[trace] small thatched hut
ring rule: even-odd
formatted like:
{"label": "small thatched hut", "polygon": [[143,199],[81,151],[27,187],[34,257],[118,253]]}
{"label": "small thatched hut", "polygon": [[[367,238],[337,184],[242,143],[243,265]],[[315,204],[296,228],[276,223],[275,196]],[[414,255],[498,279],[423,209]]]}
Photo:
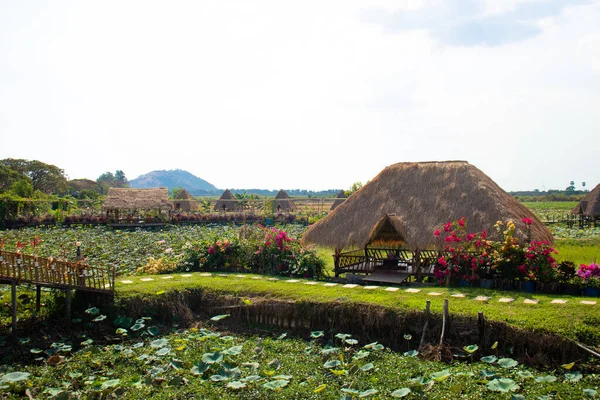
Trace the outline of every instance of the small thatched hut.
{"label": "small thatched hut", "polygon": [[527,238],[525,227],[520,221],[526,217],[533,220],[531,227],[532,238],[553,241],[553,235],[530,210],[509,195],[480,170],[465,161],[449,161],[444,162],[410,162],[394,164],[386,168],[375,178],[352,195],[332,212],[312,226],[303,236],[302,241],[332,247],[340,250],[346,247],[366,248],[369,244],[382,239],[394,239],[412,250],[435,248],[441,246],[433,234],[434,230],[441,228],[444,223],[466,216],[469,232],[486,230],[491,238],[498,238],[493,227],[497,220],[513,220],[517,226],[515,236]]}
{"label": "small thatched hut", "polygon": [[186,189],[182,189],[173,200],[173,203],[175,210],[191,211],[195,211],[199,208],[197,202]]}
{"label": "small thatched hut", "polygon": [[330,209],[330,211],[332,211],[344,202],[347,198],[346,194],[345,194],[344,190],[341,190],[336,197],[336,198]]}
{"label": "small thatched hut", "polygon": [[587,196],[582,199],[576,207],[572,210],[572,214],[579,215],[582,219],[587,218],[594,221],[594,222],[600,220],[600,184],[598,184]]}
{"label": "small thatched hut", "polygon": [[214,207],[215,211],[220,211],[225,212],[236,211],[240,209],[239,204],[237,200],[230,190],[226,189],[216,203]]}
{"label": "small thatched hut", "polygon": [[127,211],[146,211],[157,210],[159,213],[164,210],[170,211],[173,207],[168,197],[168,188],[151,188],[145,189],[123,188],[109,188],[108,194],[102,206],[102,210],[107,212],[108,216],[112,211],[117,219],[120,212]]}
{"label": "small thatched hut", "polygon": [[296,207],[295,203],[291,200],[287,193],[282,189],[281,189],[276,196],[273,205],[274,210],[276,213],[289,212],[293,212]]}

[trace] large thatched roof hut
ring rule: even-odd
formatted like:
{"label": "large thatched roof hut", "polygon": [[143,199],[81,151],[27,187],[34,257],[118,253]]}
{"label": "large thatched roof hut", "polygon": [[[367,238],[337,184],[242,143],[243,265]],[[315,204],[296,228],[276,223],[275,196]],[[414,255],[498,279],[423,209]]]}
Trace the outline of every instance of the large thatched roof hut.
{"label": "large thatched roof hut", "polygon": [[285,212],[293,212],[296,207],[295,203],[291,200],[287,193],[282,189],[281,189],[276,196],[273,205],[274,211],[278,213]]}
{"label": "large thatched roof hut", "polygon": [[102,207],[103,211],[126,210],[172,210],[172,203],[169,201],[167,188],[153,188],[145,189],[123,188],[110,188]]}
{"label": "large thatched roof hut", "polygon": [[522,238],[528,237],[521,220],[526,217],[534,220],[531,226],[532,238],[553,241],[553,235],[530,210],[509,195],[480,170],[465,161],[448,161],[444,162],[408,162],[395,164],[386,168],[375,178],[352,195],[332,212],[312,226],[303,236],[302,241],[342,249],[346,247],[363,248],[375,241],[394,238],[414,250],[440,247],[433,234],[434,230],[441,228],[444,223],[466,217],[469,232],[487,231],[490,237],[498,238],[493,225],[499,220],[513,220],[517,226],[515,235]]}
{"label": "large thatched roof hut", "polygon": [[572,211],[572,213],[586,217],[595,219],[600,218],[600,184],[598,184],[589,194],[582,199],[579,203]]}
{"label": "large thatched roof hut", "polygon": [[348,196],[345,194],[344,190],[341,190],[336,197],[330,209],[330,211],[332,211],[340,205],[346,200]]}
{"label": "large thatched roof hut", "polygon": [[214,207],[215,211],[221,211],[225,212],[232,211],[237,211],[239,208],[239,204],[237,200],[233,194],[229,189],[226,189],[216,203]]}
{"label": "large thatched roof hut", "polygon": [[199,208],[197,202],[186,189],[182,189],[175,197],[173,201],[174,208],[177,210],[191,211],[195,211]]}

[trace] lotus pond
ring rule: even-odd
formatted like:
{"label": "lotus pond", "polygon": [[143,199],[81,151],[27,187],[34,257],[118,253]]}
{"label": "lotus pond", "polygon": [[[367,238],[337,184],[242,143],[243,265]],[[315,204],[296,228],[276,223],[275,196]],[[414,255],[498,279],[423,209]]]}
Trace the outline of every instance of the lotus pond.
{"label": "lotus pond", "polygon": [[11,398],[26,395],[32,398],[53,398],[60,399],[83,398],[171,399],[176,398],[302,399],[415,398],[445,399],[452,398],[485,399],[540,399],[596,397],[600,386],[599,376],[584,365],[575,363],[544,371],[527,369],[509,355],[499,354],[496,344],[488,349],[481,349],[474,345],[464,347],[458,356],[464,360],[449,364],[424,360],[416,349],[418,343],[406,334],[406,352],[396,354],[378,343],[360,343],[349,334],[319,331],[306,332],[305,338],[289,338],[286,333],[266,333],[260,336],[243,336],[231,334],[219,327],[227,320],[228,314],[214,316],[201,327],[183,329],[159,327],[149,318],[133,319],[121,316],[110,322],[97,308],[90,308],[81,320],[75,322],[84,324],[93,331],[97,327],[110,325],[115,332],[103,336],[104,343],[98,343],[86,336],[47,343],[44,348],[33,347],[28,338],[21,338],[18,344],[26,362],[0,366],[0,398]]}

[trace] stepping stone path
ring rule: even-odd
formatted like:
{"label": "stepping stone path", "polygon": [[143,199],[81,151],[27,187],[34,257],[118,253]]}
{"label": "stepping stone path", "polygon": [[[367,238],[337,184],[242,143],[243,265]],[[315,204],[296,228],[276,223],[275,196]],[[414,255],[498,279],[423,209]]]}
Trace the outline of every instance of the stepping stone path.
{"label": "stepping stone path", "polygon": [[410,288],[405,291],[408,293],[416,293],[420,292],[420,289],[414,289]]}
{"label": "stepping stone path", "polygon": [[399,288],[395,287],[388,287],[384,290],[390,292],[394,292],[399,290]]}
{"label": "stepping stone path", "polygon": [[435,296],[441,296],[442,294],[443,293],[435,292],[431,292],[427,293],[428,295]]}
{"label": "stepping stone path", "polygon": [[466,296],[465,294],[459,293],[455,293],[457,294],[452,294],[451,297],[461,298],[465,298]]}
{"label": "stepping stone path", "polygon": [[151,278],[141,278],[140,280],[144,282],[152,281],[155,279]]}
{"label": "stepping stone path", "polygon": [[188,277],[192,277],[192,275],[190,274],[185,274],[181,275],[181,277],[188,278]]}
{"label": "stepping stone path", "polygon": [[122,280],[121,283],[126,284],[130,284],[134,283],[133,281],[129,280]]}
{"label": "stepping stone path", "polygon": [[279,279],[277,278],[268,278],[269,281],[279,281]]}
{"label": "stepping stone path", "polygon": [[289,279],[291,280],[287,280],[284,282],[291,283],[295,283],[300,281],[295,279]]}
{"label": "stepping stone path", "polygon": [[162,277],[162,279],[173,279],[173,276],[164,276],[166,277]]}
{"label": "stepping stone path", "polygon": [[504,303],[510,303],[514,301],[514,299],[512,298],[501,298],[500,297],[499,302]]}
{"label": "stepping stone path", "polygon": [[364,286],[364,289],[371,290],[377,289],[379,287],[377,286]]}
{"label": "stepping stone path", "polygon": [[580,302],[581,304],[588,305],[595,305],[598,303],[595,301],[588,301],[584,300]]}
{"label": "stepping stone path", "polygon": [[224,274],[218,274],[218,276],[223,277],[227,277],[230,275]]}
{"label": "stepping stone path", "polygon": [[348,288],[354,288],[358,286],[357,284],[346,284],[341,287]]}
{"label": "stepping stone path", "polygon": [[311,281],[307,282],[306,282],[303,284],[310,285],[317,285],[317,282]]}
{"label": "stepping stone path", "polygon": [[252,279],[257,280],[261,280],[264,278],[257,276],[253,276]]}
{"label": "stepping stone path", "polygon": [[479,301],[486,302],[490,300],[490,297],[484,296],[478,296],[473,300]]}
{"label": "stepping stone path", "polygon": [[538,300],[526,299],[524,300],[524,304],[538,304],[539,301]]}
{"label": "stepping stone path", "polygon": [[243,275],[235,275],[235,277],[240,278],[244,278],[247,276]]}
{"label": "stepping stone path", "polygon": [[335,283],[325,283],[324,286],[329,287],[337,286],[339,284]]}
{"label": "stepping stone path", "polygon": [[551,301],[551,304],[566,304],[567,302],[567,300],[562,300],[556,299]]}
{"label": "stepping stone path", "polygon": [[200,273],[199,275],[204,277],[208,276],[212,276],[212,274],[210,273]]}

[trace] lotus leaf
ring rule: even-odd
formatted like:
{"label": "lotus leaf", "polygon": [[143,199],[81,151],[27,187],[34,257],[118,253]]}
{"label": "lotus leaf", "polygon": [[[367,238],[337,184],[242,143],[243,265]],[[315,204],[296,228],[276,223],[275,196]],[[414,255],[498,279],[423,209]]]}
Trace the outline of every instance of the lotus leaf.
{"label": "lotus leaf", "polygon": [[565,380],[569,382],[577,382],[583,378],[583,376],[580,372],[576,371],[575,371],[571,373],[566,373],[564,376]]}
{"label": "lotus leaf", "polygon": [[356,352],[353,357],[354,360],[358,360],[367,357],[370,353],[371,352],[361,350],[361,351]]}
{"label": "lotus leaf", "polygon": [[26,380],[30,378],[30,373],[26,372],[11,372],[13,373],[4,374],[0,380],[0,384],[5,383],[13,383]]}
{"label": "lotus leaf", "polygon": [[446,369],[432,374],[431,377],[434,380],[440,382],[446,379],[451,376],[450,372]]}
{"label": "lotus leaf", "polygon": [[404,356],[414,357],[418,355],[420,353],[416,350],[411,350],[402,354],[404,354]]}
{"label": "lotus leaf", "polygon": [[340,360],[330,360],[323,364],[324,367],[329,369],[341,366],[342,364]]}
{"label": "lotus leaf", "polygon": [[277,340],[281,340],[285,338],[287,335],[287,333],[284,333],[280,335],[277,337]]}
{"label": "lotus leaf", "polygon": [[505,368],[510,368],[514,367],[518,365],[518,363],[516,360],[509,358],[500,358],[497,363],[502,367]]}
{"label": "lotus leaf", "polygon": [[274,380],[276,381],[271,381],[261,385],[265,388],[272,390],[278,390],[288,385],[290,381],[286,380]]}
{"label": "lotus leaf", "polygon": [[147,329],[147,331],[148,333],[153,336],[157,336],[160,332],[160,330],[156,327],[151,327]]}
{"label": "lotus leaf", "polygon": [[90,315],[95,316],[99,314],[100,312],[99,308],[95,307],[93,307],[86,309],[85,312],[86,313]]}
{"label": "lotus leaf", "polygon": [[321,354],[326,355],[334,354],[335,353],[339,351],[339,348],[333,347],[329,347],[331,348],[325,348],[321,350]]}
{"label": "lotus leaf", "polygon": [[494,363],[499,359],[496,356],[492,355],[489,356],[481,357],[481,361],[488,363]]}
{"label": "lotus leaf", "polygon": [[463,347],[463,350],[470,354],[471,354],[478,350],[479,348],[479,346],[475,344],[474,345],[470,345],[466,346]]}
{"label": "lotus leaf", "polygon": [[396,397],[399,398],[404,397],[411,393],[411,389],[409,388],[402,388],[394,391],[391,394],[392,397]]}
{"label": "lotus leaf", "polygon": [[364,398],[375,394],[378,393],[378,390],[374,389],[367,389],[367,390],[359,392],[359,398]]}
{"label": "lotus leaf", "polygon": [[505,392],[515,391],[520,388],[513,380],[504,378],[496,379],[489,382],[486,386],[489,390],[501,392]]}
{"label": "lotus leaf", "polygon": [[244,388],[247,386],[244,382],[238,381],[231,381],[233,382],[229,382],[226,386],[228,388],[235,389],[237,389],[235,390]]}
{"label": "lotus leaf", "polygon": [[583,389],[584,394],[588,397],[595,397],[597,395],[597,391],[593,389],[589,388],[585,388],[587,389]]}
{"label": "lotus leaf", "polygon": [[192,374],[196,375],[200,375],[207,371],[210,367],[210,364],[206,363],[201,361],[202,362],[195,363],[194,368],[193,366],[191,370]]}
{"label": "lotus leaf", "polygon": [[169,343],[168,339],[164,338],[159,338],[161,339],[157,339],[151,342],[150,345],[153,348],[160,348],[165,346]]}
{"label": "lotus leaf", "polygon": [[230,348],[223,351],[223,354],[228,355],[237,355],[241,354],[243,347],[241,346],[232,346],[234,347],[230,347]]}
{"label": "lotus leaf", "polygon": [[310,337],[314,339],[319,338],[324,336],[324,332],[322,331],[312,331],[310,335]]}
{"label": "lotus leaf", "polygon": [[374,368],[374,365],[372,363],[368,363],[359,368],[361,369],[360,370],[365,372],[370,370]]}
{"label": "lotus leaf", "polygon": [[520,371],[516,373],[518,374],[517,375],[524,379],[530,379],[534,377],[534,376],[531,372],[527,371]]}
{"label": "lotus leaf", "polygon": [[344,342],[350,345],[354,345],[358,344],[358,340],[354,339],[345,339]]}
{"label": "lotus leaf", "polygon": [[335,335],[335,337],[342,340],[342,341],[346,339],[347,338],[351,337],[353,335],[343,333],[339,333]]}
{"label": "lotus leaf", "polygon": [[258,375],[250,375],[241,380],[248,382],[253,382],[261,379],[262,378]]}
{"label": "lotus leaf", "polygon": [[223,360],[223,353],[219,352],[216,352],[212,353],[207,353],[203,354],[202,359],[202,361],[208,364],[219,363]]}
{"label": "lotus leaf", "polygon": [[145,326],[145,324],[141,323],[135,323],[130,329],[133,331],[138,331],[144,328]]}
{"label": "lotus leaf", "polygon": [[540,376],[536,378],[535,379],[536,382],[541,383],[549,383],[554,382],[558,379],[555,376],[551,375],[546,375],[544,376]]}
{"label": "lotus leaf", "polygon": [[118,379],[111,379],[113,380],[108,380],[101,383],[100,388],[101,390],[105,390],[116,386],[120,384],[122,380]]}
{"label": "lotus leaf", "polygon": [[273,377],[273,379],[278,380],[289,380],[293,379],[293,377],[292,375],[288,375],[282,374],[283,375],[278,375]]}

